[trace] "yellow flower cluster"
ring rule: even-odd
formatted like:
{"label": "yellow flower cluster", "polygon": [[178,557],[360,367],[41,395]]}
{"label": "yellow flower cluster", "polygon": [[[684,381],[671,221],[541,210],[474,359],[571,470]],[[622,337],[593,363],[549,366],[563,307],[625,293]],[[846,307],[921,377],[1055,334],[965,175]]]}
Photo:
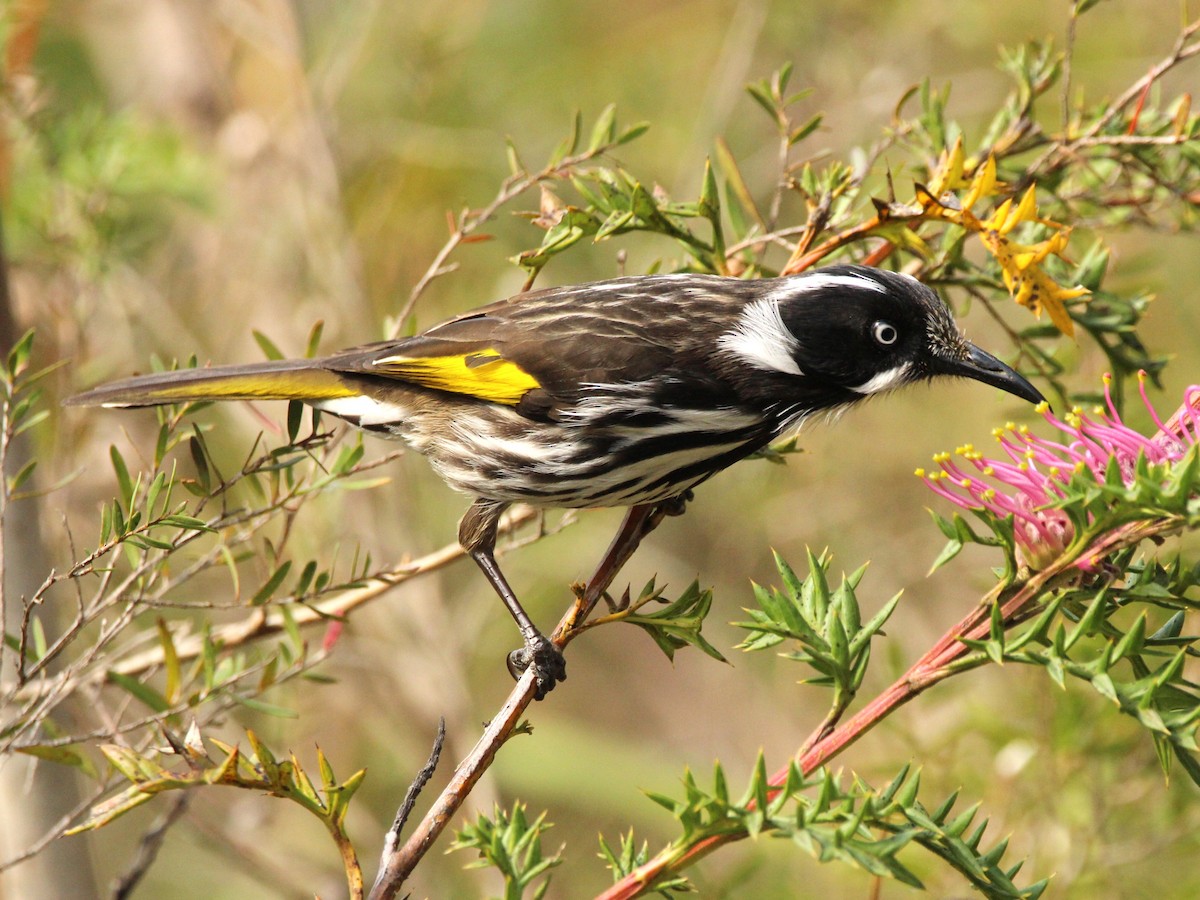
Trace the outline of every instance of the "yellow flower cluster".
{"label": "yellow flower cluster", "polygon": [[[1012,198],[1005,199],[987,218],[979,218],[971,209],[980,201],[1003,192],[1008,186],[997,180],[995,159],[991,155],[969,173],[960,138],[951,150],[944,154],[931,178],[928,190],[917,186],[917,200],[923,217],[948,221],[976,234],[999,264],[1006,286],[1017,303],[1026,307],[1038,316],[1045,310],[1056,327],[1067,336],[1073,335],[1073,326],[1064,302],[1088,294],[1086,287],[1061,287],[1044,270],[1041,264],[1049,255],[1064,256],[1071,228],[1038,215],[1035,186],[1031,186],[1015,205]],[[1047,239],[1035,244],[1020,244],[1008,236],[1022,222],[1037,222],[1053,230]],[[953,196],[954,191],[965,191],[959,199]]]}

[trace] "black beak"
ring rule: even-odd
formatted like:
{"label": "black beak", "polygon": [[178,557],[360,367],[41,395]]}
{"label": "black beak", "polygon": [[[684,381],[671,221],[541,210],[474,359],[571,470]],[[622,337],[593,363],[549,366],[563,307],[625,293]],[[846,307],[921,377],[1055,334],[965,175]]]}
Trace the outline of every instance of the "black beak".
{"label": "black beak", "polygon": [[938,373],[969,378],[998,388],[1035,404],[1045,402],[1044,396],[1026,379],[1000,360],[976,346],[967,343],[968,355],[962,359],[939,359],[935,365]]}

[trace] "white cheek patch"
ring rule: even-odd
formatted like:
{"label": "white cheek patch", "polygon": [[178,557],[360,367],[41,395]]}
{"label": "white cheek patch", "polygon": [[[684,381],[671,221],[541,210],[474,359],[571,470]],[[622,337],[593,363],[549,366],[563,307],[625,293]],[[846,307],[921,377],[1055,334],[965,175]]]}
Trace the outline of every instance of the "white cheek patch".
{"label": "white cheek patch", "polygon": [[887,391],[898,387],[905,383],[910,371],[910,363],[904,363],[893,368],[881,372],[862,384],[855,386],[851,386],[851,390],[862,395],[868,395]]}
{"label": "white cheek patch", "polygon": [[777,302],[771,299],[761,299],[748,304],[741,313],[738,324],[735,329],[722,335],[717,342],[721,349],[734,355],[744,362],[756,368],[799,376],[804,374],[794,359],[794,355],[800,346],[795,337],[783,323]]}

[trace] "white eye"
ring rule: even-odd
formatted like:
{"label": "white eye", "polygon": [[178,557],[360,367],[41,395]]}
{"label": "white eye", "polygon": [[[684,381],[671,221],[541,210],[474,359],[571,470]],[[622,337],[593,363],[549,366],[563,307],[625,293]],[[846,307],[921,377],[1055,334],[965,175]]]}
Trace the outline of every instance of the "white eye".
{"label": "white eye", "polygon": [[874,339],[881,345],[890,345],[895,343],[898,338],[898,333],[895,327],[887,321],[877,321],[872,327],[872,334]]}

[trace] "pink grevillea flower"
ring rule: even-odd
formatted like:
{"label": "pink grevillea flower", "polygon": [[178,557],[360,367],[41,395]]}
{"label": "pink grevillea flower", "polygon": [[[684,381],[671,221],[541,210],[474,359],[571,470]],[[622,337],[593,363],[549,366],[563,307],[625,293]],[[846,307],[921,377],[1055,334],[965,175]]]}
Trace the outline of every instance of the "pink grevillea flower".
{"label": "pink grevillea flower", "polygon": [[[1017,547],[1023,560],[1033,569],[1043,569],[1062,554],[1075,537],[1069,517],[1053,506],[1065,496],[1065,486],[1076,473],[1088,471],[1099,481],[1103,481],[1111,461],[1115,460],[1129,485],[1139,456],[1154,464],[1171,464],[1181,459],[1190,447],[1200,442],[1200,384],[1186,388],[1183,406],[1164,424],[1145,394],[1146,373],[1139,372],[1139,392],[1158,430],[1154,435],[1147,437],[1124,424],[1112,400],[1109,375],[1104,378],[1105,406],[1097,406],[1090,415],[1077,407],[1060,420],[1044,402],[1037,408],[1045,420],[1066,437],[1065,442],[1036,437],[1028,427],[1009,424],[993,431],[1006,458],[989,459],[970,445],[957,448],[954,454],[940,453],[933,458],[941,469],[933,471],[918,469],[916,473],[936,493],[965,509],[985,509],[999,516],[1013,515]],[[1075,564],[1084,570],[1094,569],[1099,562],[1087,556]]]}

